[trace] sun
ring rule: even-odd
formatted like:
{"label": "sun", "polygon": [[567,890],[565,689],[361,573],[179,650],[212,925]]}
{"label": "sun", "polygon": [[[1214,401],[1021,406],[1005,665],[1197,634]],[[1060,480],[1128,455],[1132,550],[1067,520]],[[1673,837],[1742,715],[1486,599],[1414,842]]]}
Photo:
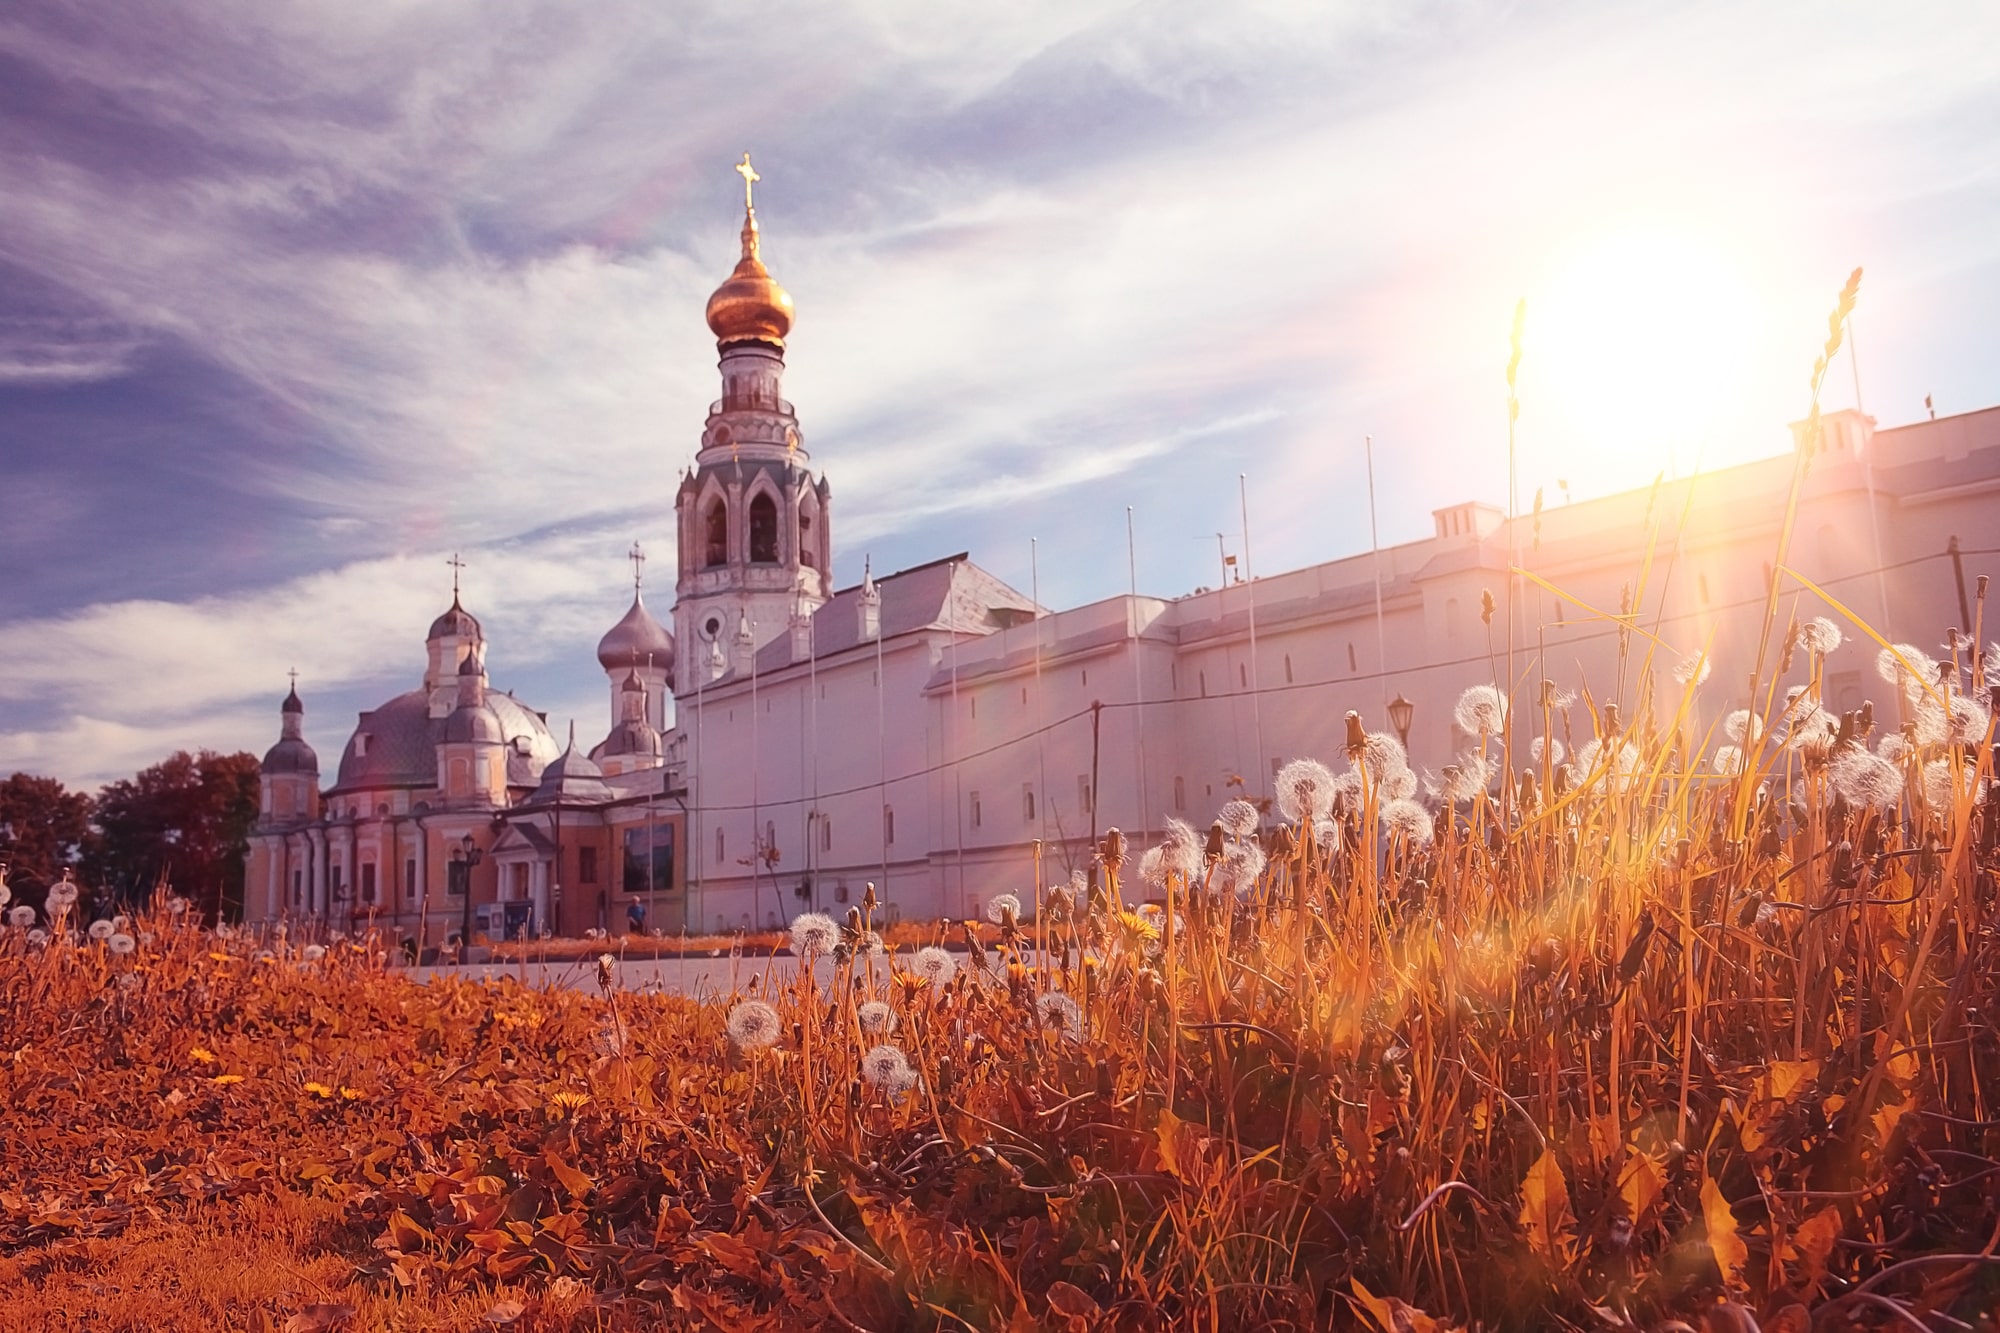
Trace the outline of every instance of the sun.
{"label": "sun", "polygon": [[1544,290],[1528,297],[1523,370],[1524,420],[1540,423],[1540,460],[1554,475],[1594,491],[1643,484],[1660,470],[1684,475],[1696,465],[1709,436],[1732,421],[1742,399],[1763,313],[1752,283],[1727,250],[1695,234],[1664,227],[1639,227],[1590,238],[1557,254]]}

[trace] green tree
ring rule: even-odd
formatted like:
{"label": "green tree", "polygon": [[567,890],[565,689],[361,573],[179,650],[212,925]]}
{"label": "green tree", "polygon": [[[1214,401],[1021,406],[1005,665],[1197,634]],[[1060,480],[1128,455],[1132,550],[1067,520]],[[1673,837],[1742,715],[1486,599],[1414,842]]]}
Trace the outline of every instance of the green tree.
{"label": "green tree", "polygon": [[9,865],[8,877],[15,890],[36,892],[59,879],[64,869],[79,862],[91,837],[92,801],[86,793],[69,791],[56,779],[17,772],[0,782],[0,862]]}
{"label": "green tree", "polygon": [[210,920],[240,917],[248,836],[258,814],[260,761],[250,753],[221,754],[205,750],[194,756],[182,751],[130,778],[106,785],[98,795],[96,812],[98,832],[89,877],[114,899],[139,902],[163,882],[194,903]]}

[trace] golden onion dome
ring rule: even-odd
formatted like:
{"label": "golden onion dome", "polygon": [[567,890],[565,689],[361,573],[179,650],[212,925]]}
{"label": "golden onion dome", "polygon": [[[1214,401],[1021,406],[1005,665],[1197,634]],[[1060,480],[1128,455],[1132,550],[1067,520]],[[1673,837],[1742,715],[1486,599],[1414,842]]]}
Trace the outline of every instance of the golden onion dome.
{"label": "golden onion dome", "polygon": [[727,280],[711,295],[706,308],[707,323],[721,344],[755,340],[782,347],[794,320],[794,301],[760,261],[758,227],[753,210],[747,210],[742,237],[742,257]]}

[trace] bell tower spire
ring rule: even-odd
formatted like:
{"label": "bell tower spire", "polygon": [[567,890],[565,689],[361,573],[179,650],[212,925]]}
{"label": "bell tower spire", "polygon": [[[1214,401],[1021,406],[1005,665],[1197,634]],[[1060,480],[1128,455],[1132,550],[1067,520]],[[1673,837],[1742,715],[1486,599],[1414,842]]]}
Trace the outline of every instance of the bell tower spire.
{"label": "bell tower spire", "polygon": [[796,414],[782,394],[786,341],[794,323],[795,304],[761,259],[761,234],[755,210],[754,185],[762,179],[746,152],[734,168],[744,182],[745,208],[739,261],[705,307],[707,321],[717,340],[722,391],[705,424],[693,471],[684,478],[677,497],[679,552],[673,627],[679,657],[672,677],[682,682],[713,678],[711,645],[726,650],[730,663],[748,662],[739,639],[747,625],[753,651],[786,632],[793,619],[822,605],[830,595],[829,488],[811,469]]}

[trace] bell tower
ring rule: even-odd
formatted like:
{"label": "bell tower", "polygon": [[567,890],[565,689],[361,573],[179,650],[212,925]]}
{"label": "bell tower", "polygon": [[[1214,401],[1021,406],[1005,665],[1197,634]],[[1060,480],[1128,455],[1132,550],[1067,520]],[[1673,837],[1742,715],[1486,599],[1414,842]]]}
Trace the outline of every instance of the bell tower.
{"label": "bell tower", "polygon": [[746,204],[739,263],[707,303],[706,319],[717,340],[723,396],[710,407],[693,468],[684,475],[677,496],[679,559],[673,620],[677,658],[673,678],[680,693],[729,673],[747,673],[750,653],[787,633],[801,608],[816,609],[830,597],[830,489],[811,469],[793,406],[782,397],[785,339],[793,325],[793,300],[763,266],[752,188],[758,178],[747,153],[735,169],[744,177]]}

